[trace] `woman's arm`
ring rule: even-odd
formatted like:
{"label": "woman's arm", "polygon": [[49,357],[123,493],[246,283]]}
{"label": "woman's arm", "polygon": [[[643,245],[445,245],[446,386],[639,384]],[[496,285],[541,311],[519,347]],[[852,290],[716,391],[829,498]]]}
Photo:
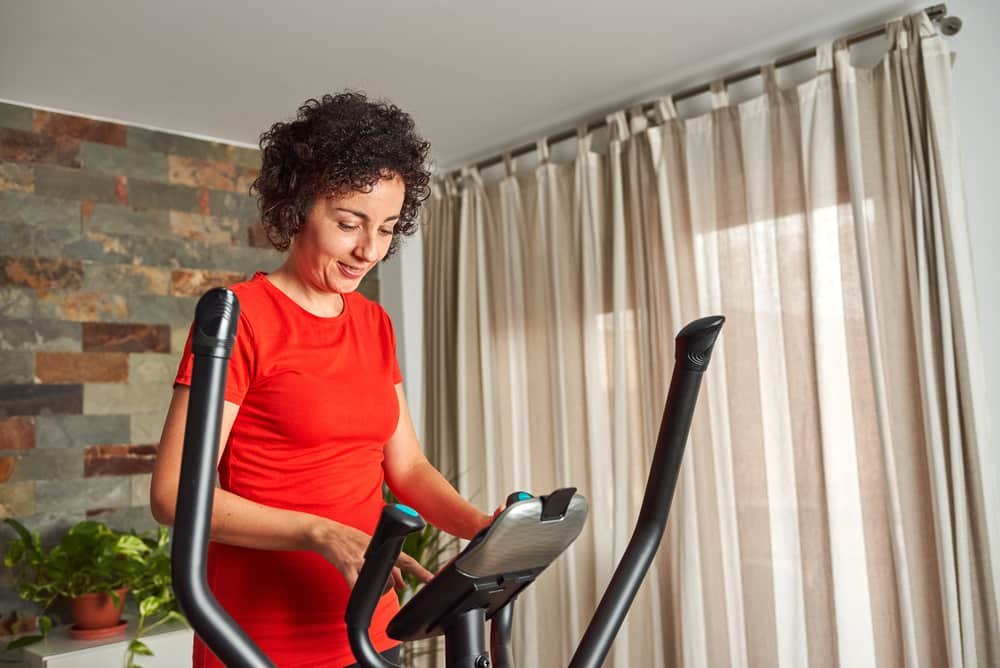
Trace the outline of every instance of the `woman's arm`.
{"label": "woman's arm", "polygon": [[481,529],[492,521],[492,516],[483,513],[464,499],[424,456],[416,436],[402,386],[397,383],[396,388],[400,409],[400,416],[396,431],[385,446],[384,470],[389,487],[400,501],[414,508],[430,523],[449,533],[469,540]]}
{"label": "woman's arm", "polygon": [[[214,497],[210,536],[213,541],[239,546],[268,550],[309,550],[317,552],[338,568],[352,587],[357,578],[370,537],[358,529],[312,514],[266,506],[217,488]],[[180,386],[175,389],[165,422],[151,483],[150,502],[154,519],[163,524],[172,525],[174,521],[183,446],[183,440],[190,389]],[[238,405],[225,401],[222,415],[220,457],[239,409]],[[410,558],[402,554],[396,565],[423,578],[429,578],[431,574]]]}

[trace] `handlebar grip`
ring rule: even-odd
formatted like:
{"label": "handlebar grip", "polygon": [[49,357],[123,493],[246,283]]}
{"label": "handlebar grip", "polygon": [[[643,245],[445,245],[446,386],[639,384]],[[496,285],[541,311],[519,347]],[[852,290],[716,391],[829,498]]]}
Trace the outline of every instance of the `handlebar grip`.
{"label": "handlebar grip", "polygon": [[205,293],[197,303],[192,338],[192,353],[196,356],[204,356],[229,360],[236,336],[239,317],[239,303],[234,293],[226,288],[214,288]]}
{"label": "handlebar grip", "polygon": [[[409,534],[421,530],[426,526],[423,520],[416,511],[409,507],[401,504],[385,505],[365,555],[367,561],[375,553],[382,544],[391,539],[399,538],[404,539]],[[394,564],[399,553],[397,552],[391,563]],[[400,551],[402,546],[400,541]]]}
{"label": "handlebar grip", "polygon": [[675,349],[675,360],[677,365],[686,370],[704,372],[707,368],[711,358],[711,353],[725,320],[724,316],[708,316],[693,321],[686,325],[676,336]]}
{"label": "handlebar grip", "polygon": [[509,507],[515,503],[525,500],[533,498],[531,494],[523,491],[516,491],[509,494],[507,498],[505,503],[505,507]]}
{"label": "handlebar grip", "polygon": [[397,504],[384,506],[377,526],[365,554],[365,560],[349,599],[345,617],[351,648],[359,665],[365,668],[375,667],[380,668],[394,666],[377,652],[371,642],[368,632],[372,617],[403,546],[406,536],[425,527],[425,523],[417,512],[406,506]]}

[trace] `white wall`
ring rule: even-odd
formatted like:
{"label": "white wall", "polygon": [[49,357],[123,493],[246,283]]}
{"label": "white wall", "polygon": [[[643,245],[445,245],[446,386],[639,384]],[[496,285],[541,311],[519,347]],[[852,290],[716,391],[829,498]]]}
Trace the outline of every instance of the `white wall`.
{"label": "white wall", "polygon": [[986,371],[993,427],[993,447],[1000,448],[1000,352],[995,343],[1000,332],[1000,267],[996,264],[1000,254],[1000,120],[1000,3],[995,0],[961,0],[948,4],[951,11],[963,19],[964,24],[960,33],[949,40],[957,55],[953,80],[957,109],[959,140],[966,191],[966,198]]}
{"label": "white wall", "polygon": [[392,320],[397,344],[397,354],[402,373],[405,393],[418,438],[423,439],[423,252],[422,237],[419,231],[414,236],[405,238],[397,254],[383,263],[379,269],[380,301]]}
{"label": "white wall", "polygon": [[[1000,103],[1000,4],[997,0],[958,0],[948,3],[950,12],[960,17],[964,24],[961,32],[948,41],[957,55],[953,79],[961,156],[966,190],[967,211],[978,307],[992,433],[990,443],[984,444],[983,461],[987,505],[995,509],[1000,505],[1000,349],[997,344],[1000,326],[1000,267],[996,264],[1000,256],[1000,127],[998,123]],[[1000,559],[1000,527],[992,527],[993,554]]]}

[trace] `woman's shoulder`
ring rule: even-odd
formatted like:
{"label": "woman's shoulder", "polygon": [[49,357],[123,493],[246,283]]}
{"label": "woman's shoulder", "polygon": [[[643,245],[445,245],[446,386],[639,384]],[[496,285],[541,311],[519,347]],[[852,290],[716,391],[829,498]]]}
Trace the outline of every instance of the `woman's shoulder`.
{"label": "woman's shoulder", "polygon": [[263,293],[265,289],[264,285],[266,273],[257,271],[244,280],[226,287],[231,290],[240,298],[246,296],[254,298]]}
{"label": "woman's shoulder", "polygon": [[266,274],[262,272],[256,272],[251,276],[243,281],[227,286],[236,295],[239,305],[239,316],[241,323],[241,327],[245,328],[252,337],[256,338],[256,330],[267,331],[269,322],[273,321],[274,312],[276,308],[273,297],[268,294]]}
{"label": "woman's shoulder", "polygon": [[240,304],[241,314],[254,314],[259,317],[267,318],[272,311],[279,307],[269,286],[269,282],[264,272],[257,272],[245,280],[228,286],[235,294]]}
{"label": "woman's shoulder", "polygon": [[350,311],[353,317],[358,317],[363,318],[369,321],[379,322],[390,319],[382,305],[375,301],[368,298],[358,291],[353,291],[343,295]]}

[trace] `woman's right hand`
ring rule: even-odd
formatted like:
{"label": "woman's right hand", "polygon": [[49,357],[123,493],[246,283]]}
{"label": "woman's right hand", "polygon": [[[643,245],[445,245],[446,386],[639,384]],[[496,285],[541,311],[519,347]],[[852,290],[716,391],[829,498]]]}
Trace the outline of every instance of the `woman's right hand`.
{"label": "woman's right hand", "polygon": [[[365,560],[365,554],[372,537],[356,528],[330,520],[320,521],[312,530],[310,538],[313,545],[313,549],[334,565],[346,580],[350,588],[353,589]],[[432,574],[414,559],[405,553],[400,553],[392,572],[392,576],[387,582],[383,593],[388,592],[394,584],[399,590],[405,588],[406,584],[401,573],[405,572],[413,575],[422,582],[427,582],[434,578]]]}

